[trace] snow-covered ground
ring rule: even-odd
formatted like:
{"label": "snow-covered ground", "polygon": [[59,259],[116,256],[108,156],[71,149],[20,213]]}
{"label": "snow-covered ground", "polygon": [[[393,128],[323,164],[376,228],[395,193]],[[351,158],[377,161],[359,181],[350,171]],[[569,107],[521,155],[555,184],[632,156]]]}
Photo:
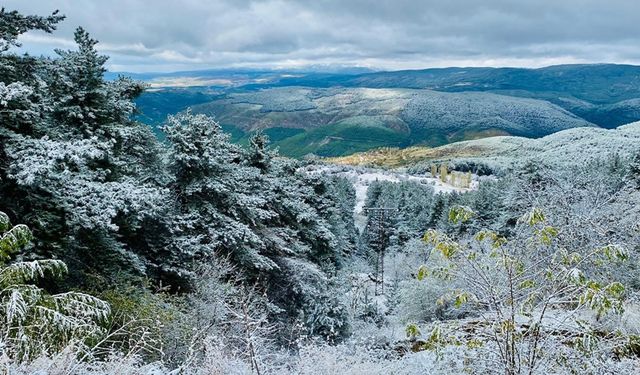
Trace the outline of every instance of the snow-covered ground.
{"label": "snow-covered ground", "polygon": [[400,171],[393,171],[369,168],[346,167],[340,166],[320,165],[307,168],[307,173],[315,173],[339,176],[346,178],[351,181],[355,189],[356,195],[356,203],[354,209],[354,214],[356,226],[361,230],[366,222],[366,216],[363,212],[369,186],[374,182],[379,181],[399,182],[410,181],[432,186],[436,194],[437,193],[465,192],[477,189],[478,185],[478,181],[477,176],[473,175],[471,184],[469,188],[463,188],[454,186],[447,183],[443,183],[439,178],[435,178],[430,175],[410,175]]}
{"label": "snow-covered ground", "polygon": [[[453,143],[435,148],[434,152],[445,155],[454,156],[444,158],[451,162],[469,161],[485,164],[496,170],[507,170],[513,168],[520,168],[523,164],[533,161],[537,162],[544,161],[546,165],[563,167],[575,165],[577,160],[586,161],[596,159],[607,159],[615,152],[622,157],[629,157],[638,153],[640,141],[640,121],[624,125],[614,129],[608,129],[588,127],[576,128],[565,130],[540,138],[534,139],[511,136],[500,136]],[[458,157],[454,155],[471,155]]]}

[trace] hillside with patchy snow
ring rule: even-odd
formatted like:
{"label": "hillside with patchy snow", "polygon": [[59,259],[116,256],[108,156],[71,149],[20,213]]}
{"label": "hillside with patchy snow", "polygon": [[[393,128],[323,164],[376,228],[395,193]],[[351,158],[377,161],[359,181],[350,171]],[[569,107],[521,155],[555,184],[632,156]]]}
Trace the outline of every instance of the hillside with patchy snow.
{"label": "hillside with patchy snow", "polygon": [[498,135],[514,135],[535,138],[574,127],[591,127],[595,125],[547,101],[481,92],[468,92],[456,93],[409,89],[331,88],[285,87],[267,89],[251,92],[232,93],[210,102],[194,106],[192,111],[214,116],[225,128],[233,133],[248,134],[257,130],[263,130],[284,155],[298,157],[310,154],[322,156],[339,156],[381,147],[405,147],[413,145],[425,145],[436,146],[458,141]]}
{"label": "hillside with patchy snow", "polygon": [[484,163],[498,169],[510,168],[533,160],[552,165],[571,165],[577,160],[604,157],[614,152],[622,156],[628,156],[640,150],[640,121],[614,129],[588,128],[567,129],[538,139],[508,136],[501,136],[454,143],[435,148],[417,147],[405,149],[383,149],[329,160],[334,163],[352,165],[392,167],[412,166],[421,163],[430,163],[442,161]]}

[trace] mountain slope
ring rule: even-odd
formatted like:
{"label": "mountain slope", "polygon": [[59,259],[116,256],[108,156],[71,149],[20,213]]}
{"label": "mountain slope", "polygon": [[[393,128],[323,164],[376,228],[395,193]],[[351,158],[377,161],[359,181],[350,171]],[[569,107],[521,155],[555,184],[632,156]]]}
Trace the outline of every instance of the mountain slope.
{"label": "mountain slope", "polygon": [[325,89],[297,87],[266,89],[254,92],[229,94],[224,98],[192,107],[194,112],[212,115],[224,126],[237,128],[246,133],[262,129],[300,129],[305,131],[275,142],[284,154],[297,157],[309,153],[325,156],[338,156],[382,146],[405,147],[412,145],[428,145],[435,146],[457,141],[495,135],[516,135],[530,137],[538,137],[569,128],[594,125],[551,103],[534,99],[520,98],[479,92],[463,93],[449,93],[426,90],[396,89],[336,88]]}
{"label": "mountain slope", "polygon": [[535,69],[509,68],[452,68],[381,72],[329,72],[239,71],[227,70],[138,75],[152,84],[152,91],[144,94],[137,102],[141,114],[136,118],[157,128],[167,115],[195,106],[195,111],[215,116],[236,143],[246,144],[251,133],[259,129],[265,131],[285,155],[297,157],[310,153],[322,156],[339,156],[381,147],[409,147],[413,145],[439,146],[448,143],[491,136],[512,135],[536,138],[569,128],[595,125],[609,129],[640,119],[640,66],[602,64],[598,65],[564,65]]}
{"label": "mountain slope", "polygon": [[[590,122],[606,128],[611,128],[640,119],[640,66],[605,64],[591,65],[561,65],[535,69],[511,68],[443,68],[433,69],[359,73],[355,71],[325,72],[303,72],[232,70],[218,70],[153,74],[133,74],[133,78],[145,80],[154,88],[154,92],[143,95],[138,102],[140,110],[149,118],[141,117],[145,122],[154,124],[168,114],[203,102],[193,91],[209,94],[212,90],[219,93],[245,92],[274,87],[305,87],[322,88],[341,87],[426,89],[445,92],[488,92],[511,96],[544,100],[557,105]],[[163,98],[165,94],[170,98]]]}
{"label": "mountain slope", "polygon": [[[611,128],[633,121],[640,120],[640,102],[621,103],[632,99],[640,98],[640,66],[612,64],[576,64],[551,66],[537,69],[513,68],[444,68],[387,72],[378,72],[347,76],[336,75],[320,77],[312,75],[297,77],[286,77],[273,84],[280,86],[332,87],[336,86],[349,87],[426,89],[449,92],[473,91],[490,92],[512,96],[532,98],[550,101],[579,116],[602,127]],[[620,103],[612,109],[606,107]]]}
{"label": "mountain slope", "polygon": [[613,129],[591,128],[578,128],[565,130],[537,139],[508,136],[495,137],[454,143],[434,148],[420,147],[413,147],[405,149],[381,149],[327,160],[332,163],[353,165],[393,167],[407,167],[427,163],[446,161],[461,162],[472,160],[477,163],[483,163],[495,169],[506,169],[532,160],[550,165],[572,165],[577,160],[605,157],[613,152],[625,157],[640,152],[640,121]]}
{"label": "mountain slope", "polygon": [[575,64],[573,65],[558,65],[535,69],[521,68],[436,68],[432,69],[366,73],[357,75],[339,75],[320,77],[312,75],[297,77],[284,77],[276,84],[283,86],[331,87],[335,86],[352,87],[429,89],[441,91],[484,91],[507,90],[514,92],[519,90],[536,93],[561,93],[565,96],[598,104],[607,104],[638,97],[640,90],[640,66],[612,64]]}

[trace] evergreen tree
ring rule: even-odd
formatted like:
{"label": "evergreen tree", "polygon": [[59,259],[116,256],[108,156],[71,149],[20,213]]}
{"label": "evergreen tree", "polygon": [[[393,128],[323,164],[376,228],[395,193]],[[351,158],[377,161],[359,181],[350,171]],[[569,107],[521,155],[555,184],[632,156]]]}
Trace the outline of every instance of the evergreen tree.
{"label": "evergreen tree", "polygon": [[273,158],[278,154],[269,148],[269,137],[259,131],[250,137],[249,142],[249,149],[247,153],[247,161],[250,166],[257,168],[264,173],[268,171]]}
{"label": "evergreen tree", "polygon": [[68,292],[51,295],[36,285],[37,281],[50,276],[61,276],[67,272],[67,265],[60,260],[50,259],[30,261],[14,261],[16,253],[29,244],[32,238],[31,232],[27,226],[21,225],[12,226],[5,212],[0,212],[0,354],[19,362],[60,351],[73,340],[86,341],[99,337],[105,330],[99,325],[105,321],[110,313],[110,309],[107,303],[88,294],[76,292]]}
{"label": "evergreen tree", "polygon": [[[334,201],[329,198],[330,186],[325,180],[299,174],[294,163],[274,158],[275,154],[267,148],[266,139],[259,135],[254,138],[250,150],[244,151],[229,142],[229,138],[215,121],[203,115],[194,115],[188,112],[170,117],[164,130],[170,144],[169,167],[173,177],[171,190],[175,193],[176,214],[171,220],[172,233],[167,248],[170,261],[164,261],[168,272],[187,275],[189,261],[211,255],[229,257],[248,282],[259,282],[277,308],[272,311],[274,317],[290,325],[302,310],[309,312],[302,319],[314,333],[326,334],[332,330],[318,324],[316,315],[322,311],[315,308],[320,302],[329,298],[326,271],[337,266],[339,256],[330,221],[338,213]],[[327,308],[332,311],[339,307]]]}
{"label": "evergreen tree", "polygon": [[[103,277],[124,270],[142,275],[150,259],[146,239],[138,237],[143,221],[163,210],[165,192],[154,178],[162,178],[159,145],[148,128],[131,120],[135,107],[132,101],[141,91],[143,86],[126,78],[106,83],[103,78],[105,58],[95,51],[95,43],[82,28],[76,31],[77,51],[58,51],[58,59],[19,57],[9,54],[0,55],[3,69],[13,72],[10,83],[0,83],[1,105],[9,108],[0,127],[2,142],[0,170],[2,205],[31,225],[38,237],[37,254],[27,255],[33,257],[59,256],[71,265],[72,275],[80,283],[86,283],[85,271]],[[4,27],[26,31],[24,24],[36,24],[40,30],[50,31],[61,18],[55,15],[46,19],[23,17],[11,12],[12,17],[3,17]]]}
{"label": "evergreen tree", "polygon": [[56,24],[66,18],[58,13],[57,9],[49,16],[44,17],[31,15],[25,16],[16,11],[6,11],[3,6],[0,10],[0,53],[5,52],[13,46],[21,46],[17,40],[20,35],[32,30],[40,30],[49,33],[53,32],[56,28]]}

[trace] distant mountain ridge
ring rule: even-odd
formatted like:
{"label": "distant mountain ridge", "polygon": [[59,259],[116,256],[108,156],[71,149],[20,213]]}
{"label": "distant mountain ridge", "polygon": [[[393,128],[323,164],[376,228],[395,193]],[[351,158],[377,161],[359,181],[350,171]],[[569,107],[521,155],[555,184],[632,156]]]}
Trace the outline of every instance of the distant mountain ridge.
{"label": "distant mountain ridge", "polygon": [[[538,137],[571,127],[590,126],[609,128],[640,120],[640,66],[608,64],[590,65],[561,65],[535,69],[517,68],[443,68],[386,72],[363,72],[351,71],[347,73],[263,71],[212,71],[169,73],[154,77],[153,90],[138,100],[142,121],[156,125],[168,115],[192,106],[197,111],[215,116],[239,143],[245,142],[250,132],[260,129],[269,134],[285,155],[298,157],[310,153],[326,156],[337,156],[384,146],[401,147],[424,144],[434,146],[456,141],[496,135],[512,135]],[[378,89],[377,93],[392,96],[384,100],[363,94],[365,89]]]}
{"label": "distant mountain ridge", "polygon": [[[523,68],[436,68],[432,69],[366,73],[352,76],[333,76],[317,77],[313,76],[284,78],[277,83],[284,86],[335,87],[404,88],[425,89],[450,92],[473,91],[491,92],[505,95],[540,99],[550,101],[604,128],[612,128],[629,122],[628,112],[611,110],[603,113],[594,113],[594,107],[601,109],[605,106],[640,97],[640,66],[612,64],[595,64],[558,65],[535,69]],[[639,111],[635,105],[631,112]]]}

